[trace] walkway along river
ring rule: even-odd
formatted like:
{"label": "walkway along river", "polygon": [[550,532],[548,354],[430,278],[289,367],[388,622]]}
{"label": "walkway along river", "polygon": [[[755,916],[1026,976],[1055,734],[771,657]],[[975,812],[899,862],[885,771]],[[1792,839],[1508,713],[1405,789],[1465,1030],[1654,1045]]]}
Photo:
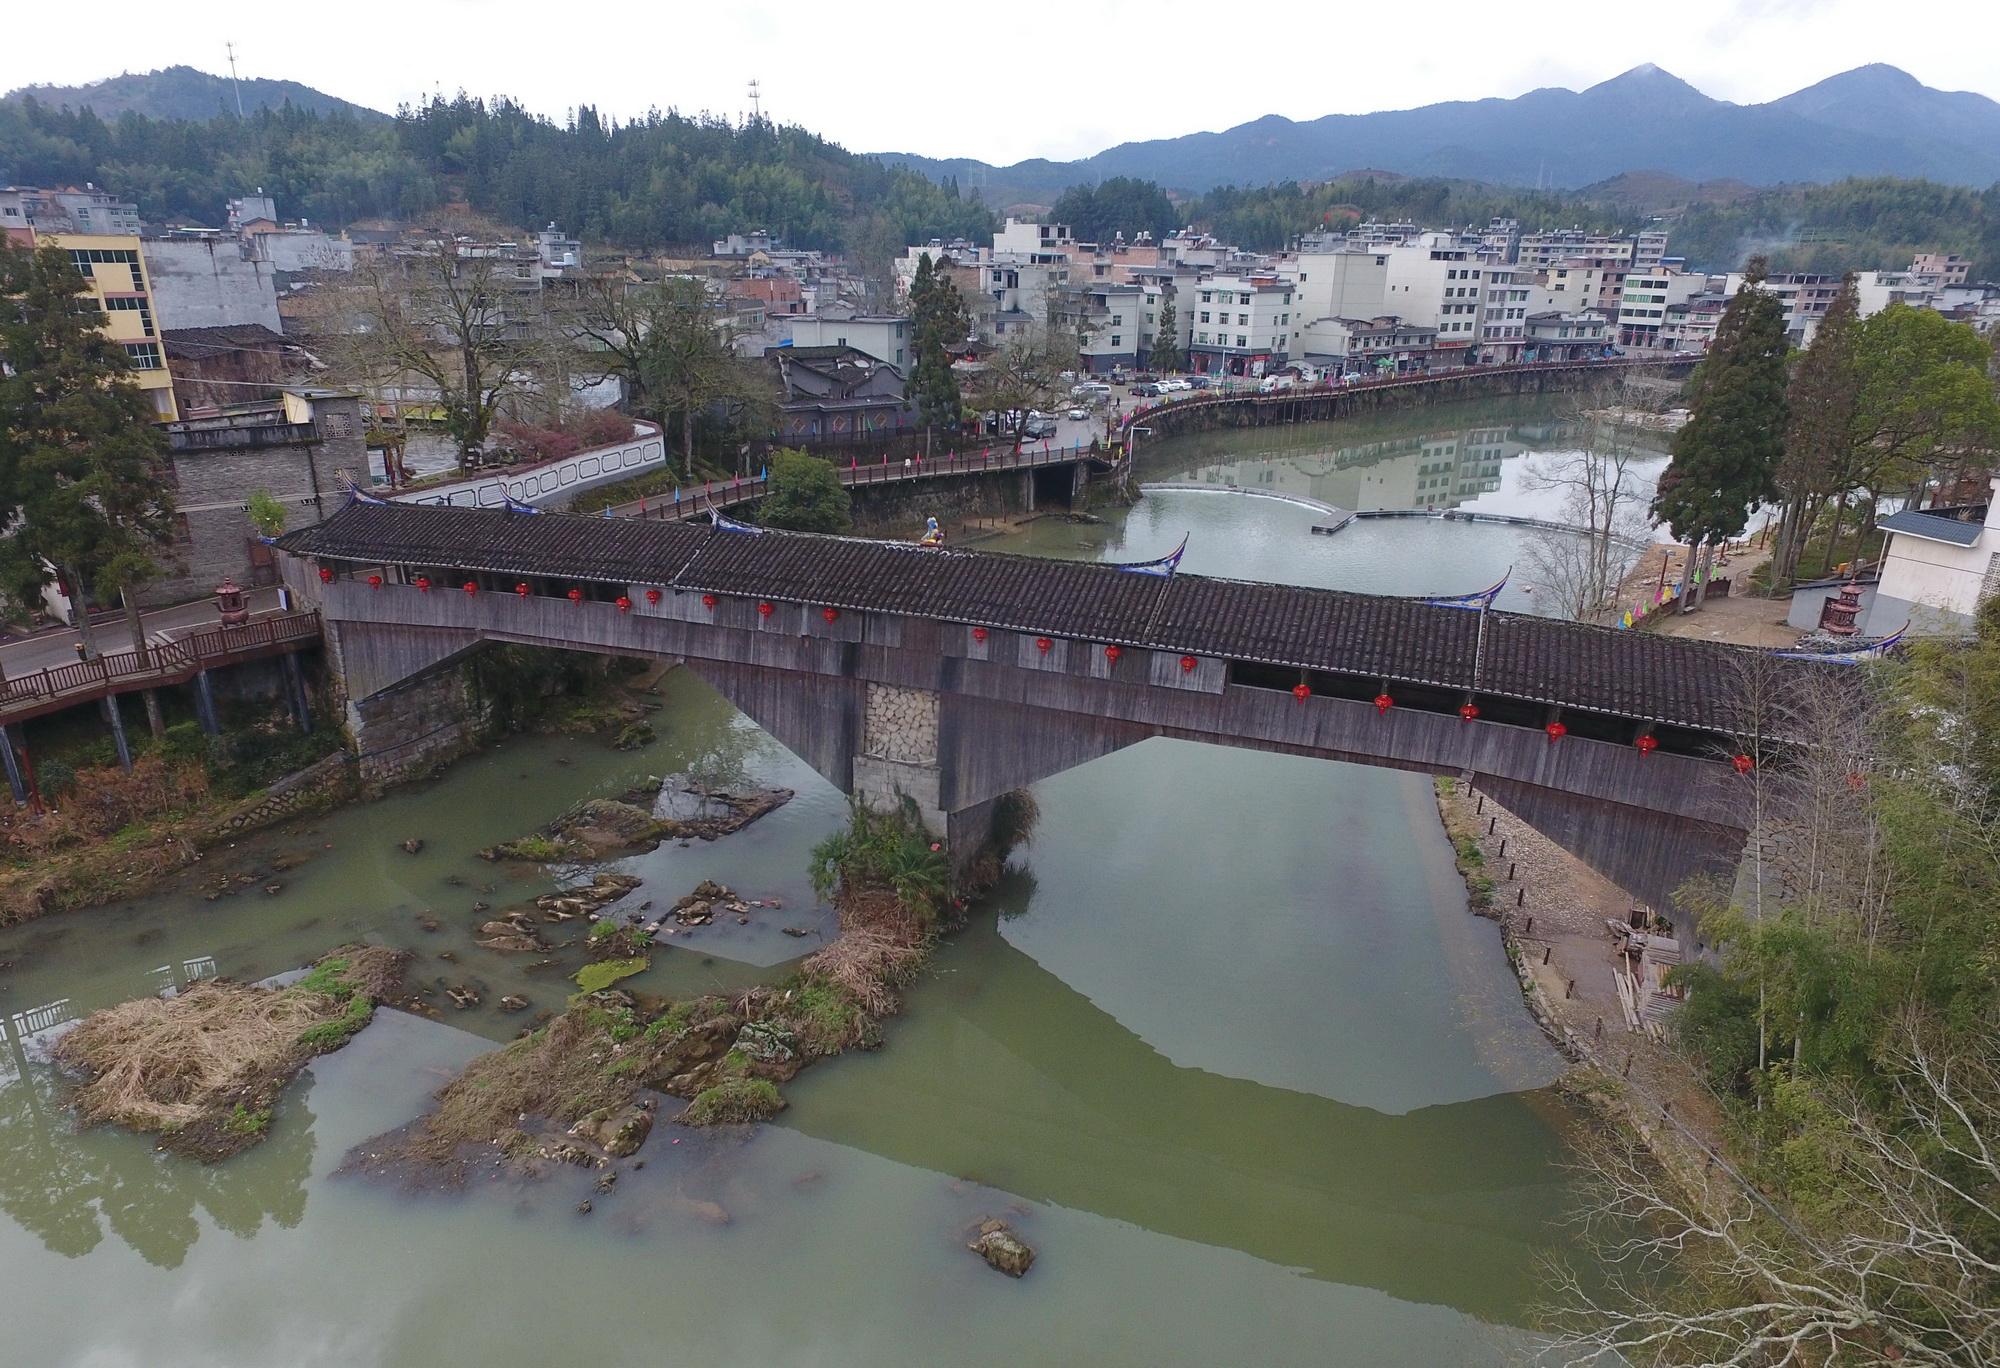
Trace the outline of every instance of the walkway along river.
{"label": "walkway along river", "polygon": [[[748,983],[802,948],[781,927],[818,924],[804,882],[807,848],[842,819],[841,797],[683,671],[661,681],[658,746],[624,755],[591,740],[523,738],[461,762],[437,782],[218,854],[157,898],[0,931],[0,1008],[72,1014],[209,972],[260,978],[356,936],[415,948],[423,981],[477,982],[484,1003],[436,1023],[386,1012],[347,1049],[318,1061],[278,1113],[271,1141],[214,1170],[154,1154],[143,1138],[106,1130],[76,1134],[58,1103],[60,1084],[12,1029],[0,1062],[0,1302],[11,1363],[514,1365],[556,1360],[853,1364],[1498,1362],[1532,1288],[1533,1257],[1560,1242],[1562,1109],[1544,1090],[1561,1065],[1526,1018],[1491,925],[1470,916],[1422,779],[1286,757],[1151,741],[1042,784],[1043,824],[1012,875],[943,949],[879,1050],[802,1074],[782,1123],[736,1136],[659,1129],[642,1154],[649,1164],[579,1215],[587,1174],[417,1199],[328,1176],[349,1144],[410,1118],[453,1069],[521,1024],[491,1007],[506,992],[555,1007],[564,985],[476,947],[477,902],[510,906],[549,888],[476,859],[475,850],[654,773],[798,789],[797,799],[738,835],[616,862],[647,882],[634,896],[674,898],[706,877],[784,907],[680,937],[637,985],[665,993]],[[1004,1213],[1040,1251],[1022,1282],[997,1277],[961,1246],[970,1221]],[[1276,529],[1251,547],[1237,573],[1257,574],[1340,541]],[[1109,530],[1043,522],[1034,534],[1089,533],[1124,558],[1119,535],[1178,535],[1164,502]],[[1409,592],[1436,592],[1441,567],[1409,563]],[[1197,536],[1189,551],[1225,570],[1229,553]],[[235,895],[206,899],[223,873],[251,875]],[[1311,516],[1269,500],[1196,502]],[[1500,528],[1407,528],[1485,538]]]}

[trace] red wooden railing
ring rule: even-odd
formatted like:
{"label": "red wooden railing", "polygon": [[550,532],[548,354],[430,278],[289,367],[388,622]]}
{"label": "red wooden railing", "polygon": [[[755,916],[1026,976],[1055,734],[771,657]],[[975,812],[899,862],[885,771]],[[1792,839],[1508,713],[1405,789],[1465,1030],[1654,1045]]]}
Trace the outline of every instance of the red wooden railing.
{"label": "red wooden railing", "polygon": [[295,649],[319,637],[322,626],[316,611],[266,617],[237,626],[222,626],[175,640],[148,644],[144,657],[136,650],[109,653],[95,658],[50,667],[0,681],[0,720],[14,713],[44,709],[50,703],[71,703],[138,688],[184,682],[203,670],[257,656]]}

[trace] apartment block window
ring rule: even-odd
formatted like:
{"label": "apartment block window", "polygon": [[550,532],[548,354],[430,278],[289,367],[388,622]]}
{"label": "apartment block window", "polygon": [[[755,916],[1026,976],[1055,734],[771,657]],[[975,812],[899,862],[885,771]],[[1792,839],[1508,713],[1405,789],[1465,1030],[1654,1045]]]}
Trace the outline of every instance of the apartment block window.
{"label": "apartment block window", "polygon": [[1199,321],[1203,323],[1210,322],[1210,311],[1201,311],[1199,314]]}
{"label": "apartment block window", "polygon": [[1247,337],[1240,335],[1236,339],[1236,346],[1240,348],[1248,346]]}
{"label": "apartment block window", "polygon": [[135,370],[159,370],[163,368],[160,350],[158,344],[154,342],[124,343],[130,362]]}
{"label": "apartment block window", "polygon": [[1238,324],[1242,326],[1248,326],[1250,321],[1248,314],[1238,314]]}
{"label": "apartment block window", "polygon": [[1121,346],[1122,342],[1121,336],[1117,334],[1113,334],[1110,339],[1111,346],[1115,348]]}
{"label": "apartment block window", "polygon": [[1207,344],[1209,340],[1209,334],[1205,331],[1197,333],[1196,341],[1201,344]]}
{"label": "apartment block window", "polygon": [[1149,312],[1144,315],[1144,322],[1149,323],[1155,322],[1155,318],[1153,312]]}
{"label": "apartment block window", "polygon": [[1213,291],[1200,291],[1200,302],[1205,303],[1211,302]]}

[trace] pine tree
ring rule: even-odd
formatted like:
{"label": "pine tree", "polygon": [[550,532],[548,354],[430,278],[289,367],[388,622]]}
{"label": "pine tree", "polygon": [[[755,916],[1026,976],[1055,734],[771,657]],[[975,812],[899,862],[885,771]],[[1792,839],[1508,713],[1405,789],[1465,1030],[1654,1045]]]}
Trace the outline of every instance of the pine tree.
{"label": "pine tree", "polygon": [[[0,577],[25,601],[32,601],[59,571],[70,590],[88,652],[97,653],[84,599],[122,597],[135,650],[145,659],[146,647],[133,592],[158,574],[172,543],[174,509],[167,439],[146,396],[132,380],[125,350],[107,335],[81,276],[64,249],[46,246],[31,255],[6,248],[0,274],[0,504]],[[156,701],[148,696],[148,714],[156,736],[164,730]]]}
{"label": "pine tree", "polygon": [[1182,356],[1177,344],[1177,316],[1175,306],[1168,300],[1161,309],[1157,328],[1147,364],[1154,372],[1171,373],[1182,370]]}
{"label": "pine tree", "polygon": [[1788,390],[1789,422],[1784,456],[1775,480],[1784,503],[1769,581],[1773,591],[1791,582],[1806,538],[1826,498],[1845,492],[1845,474],[1852,443],[1859,378],[1857,364],[1858,293],[1855,274],[1849,271],[1836,298],[1822,318],[1812,342],[1794,366]]}
{"label": "pine tree", "polygon": [[955,430],[961,418],[962,399],[949,348],[964,341],[970,327],[962,297],[940,263],[935,265],[928,253],[922,253],[909,295],[914,339],[914,363],[907,390],[926,429]]}
{"label": "pine tree", "polygon": [[1701,550],[1704,570],[1712,559],[1716,547],[1744,531],[1751,510],[1777,494],[1775,477],[1784,452],[1787,423],[1787,341],[1782,307],[1776,297],[1760,287],[1766,273],[1763,257],[1750,261],[1743,289],[1728,303],[1707,356],[1691,379],[1690,420],[1674,437],[1668,469],[1662,474],[1652,506],[1653,517],[1667,524],[1677,539]]}

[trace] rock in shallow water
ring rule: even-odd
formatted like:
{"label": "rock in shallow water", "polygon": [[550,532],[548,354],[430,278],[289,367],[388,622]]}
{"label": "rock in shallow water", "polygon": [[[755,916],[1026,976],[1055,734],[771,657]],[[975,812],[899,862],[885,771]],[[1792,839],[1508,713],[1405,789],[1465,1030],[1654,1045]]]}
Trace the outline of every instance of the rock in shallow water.
{"label": "rock in shallow water", "polygon": [[980,1255],[993,1268],[1015,1278],[1021,1277],[1030,1269],[1035,1257],[1034,1251],[1018,1238],[1004,1221],[988,1220],[980,1223],[978,1236],[968,1248]]}

